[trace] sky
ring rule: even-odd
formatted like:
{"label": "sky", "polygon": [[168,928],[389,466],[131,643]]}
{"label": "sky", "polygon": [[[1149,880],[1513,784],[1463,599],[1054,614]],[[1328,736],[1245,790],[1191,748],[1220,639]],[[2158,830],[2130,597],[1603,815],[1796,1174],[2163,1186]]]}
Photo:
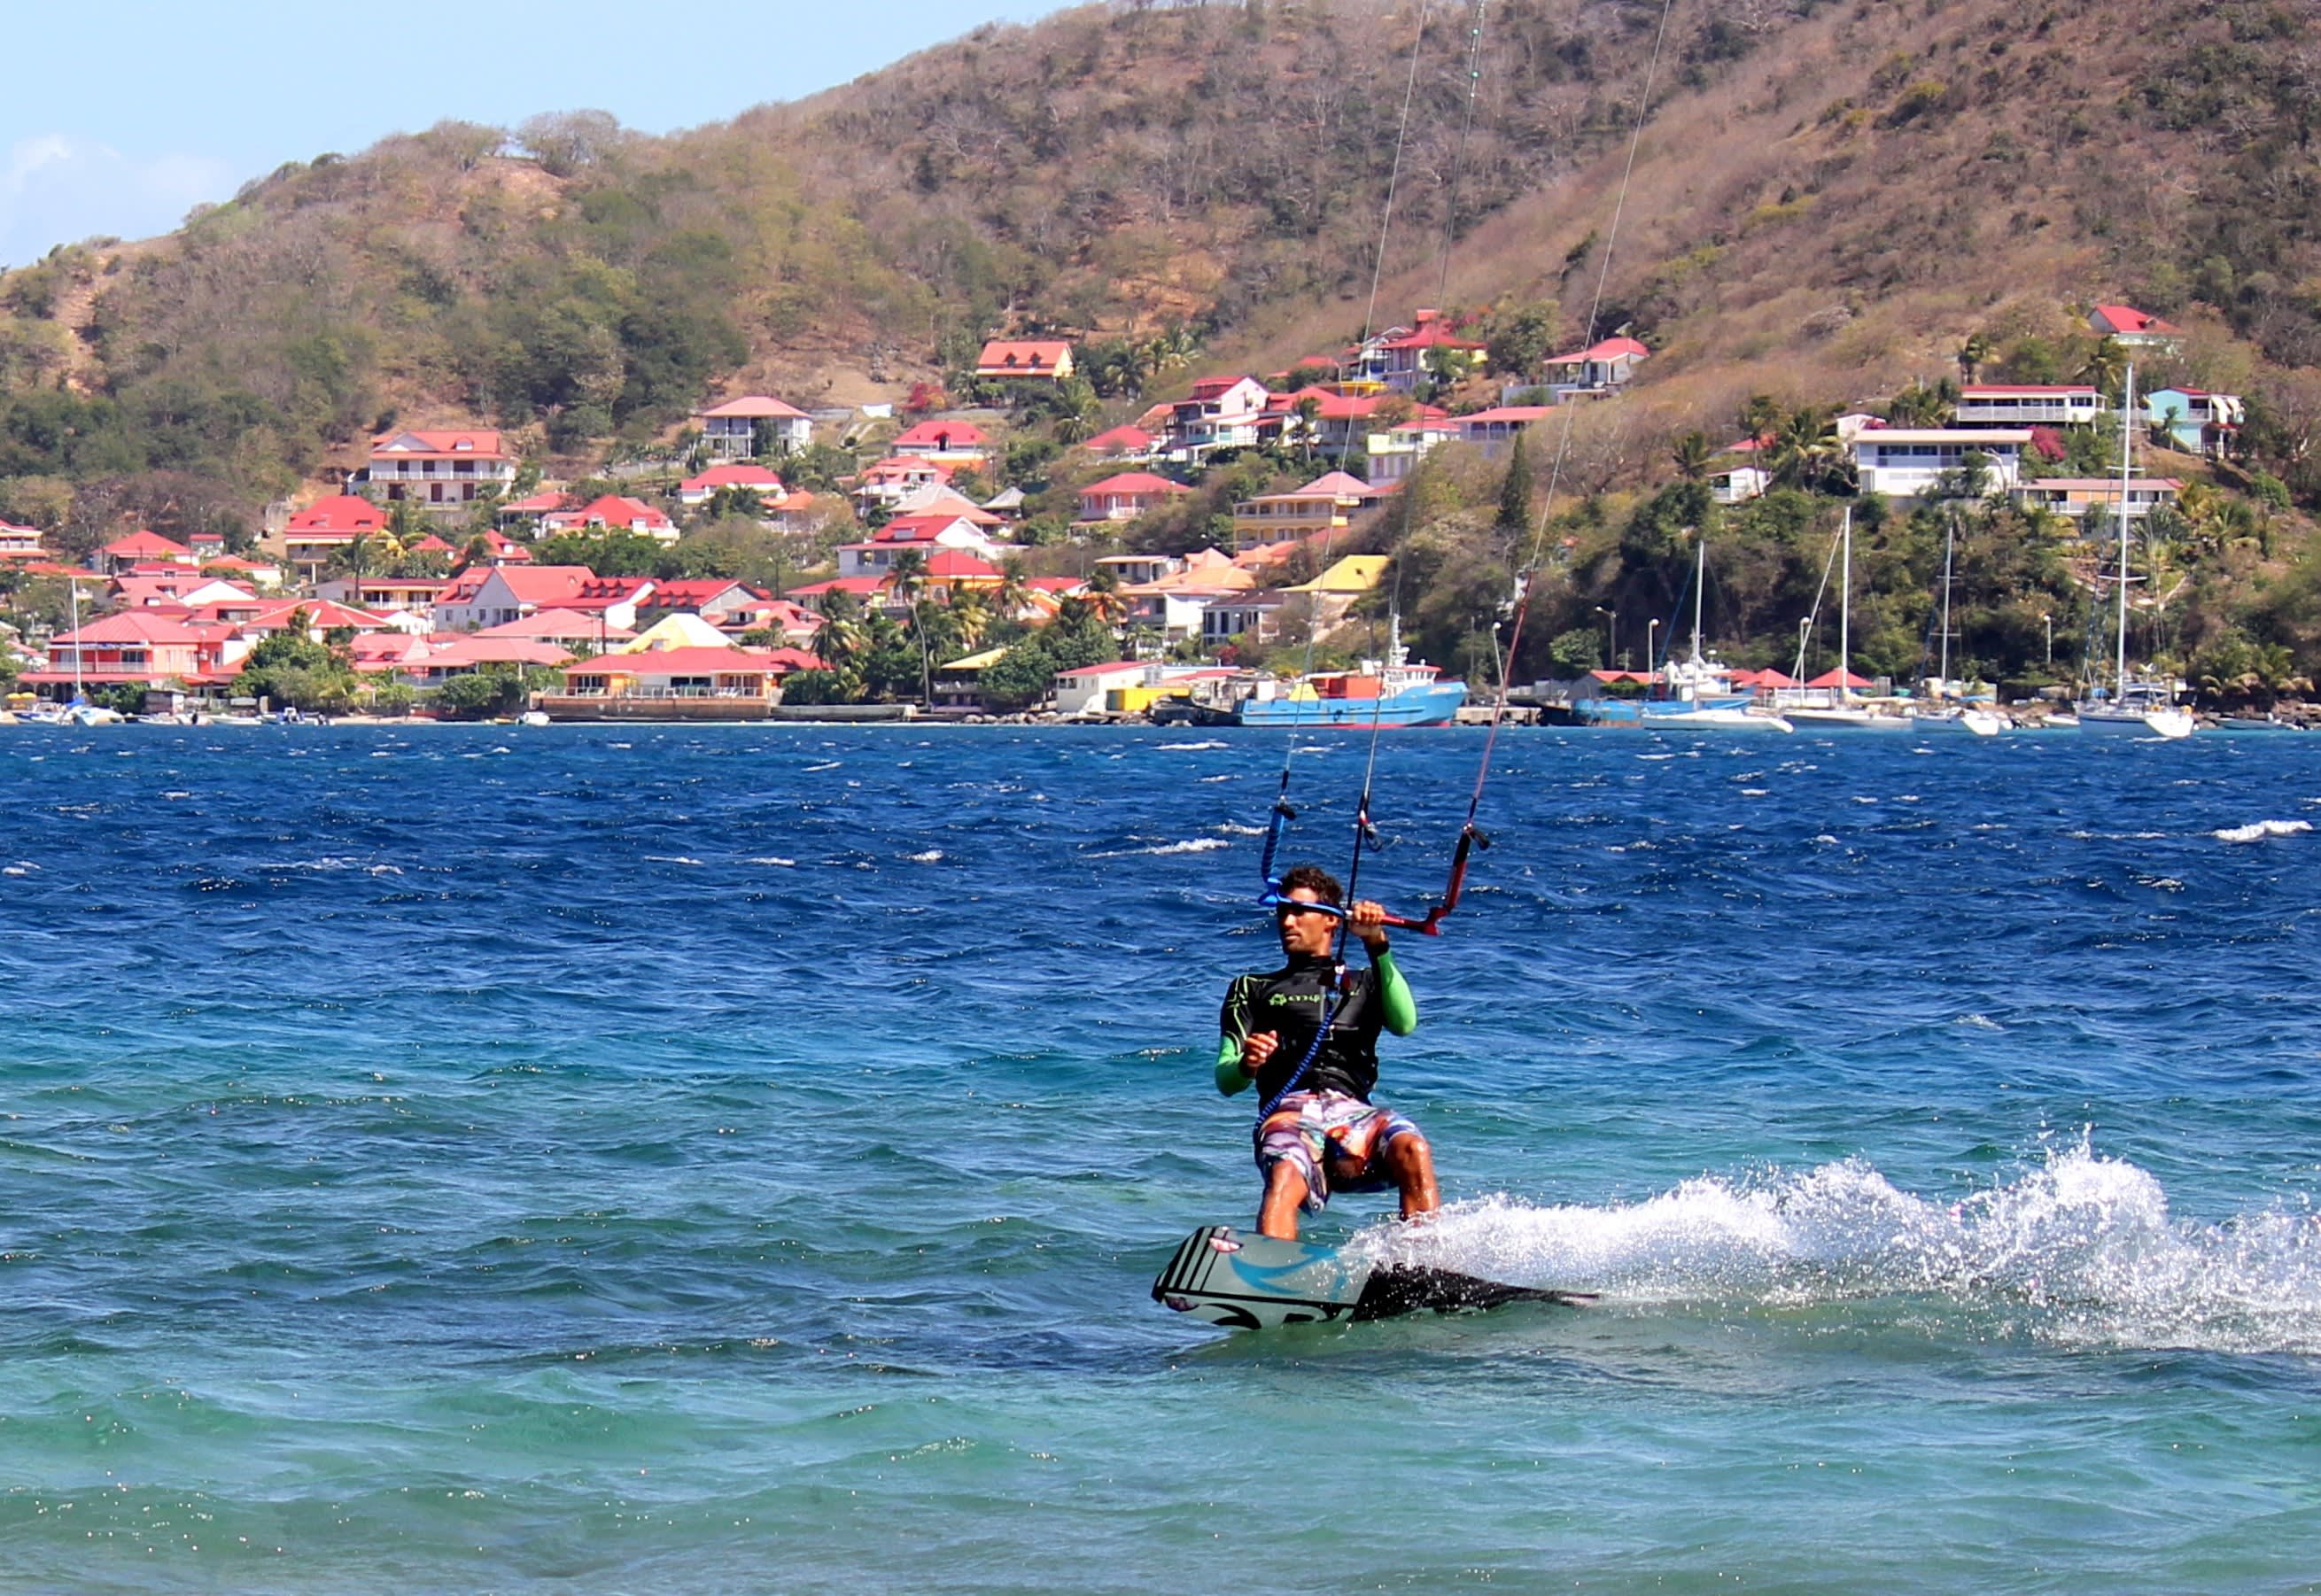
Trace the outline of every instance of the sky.
{"label": "sky", "polygon": [[512,128],[539,112],[602,108],[630,127],[655,134],[729,118],[758,103],[804,98],[993,21],[1027,22],[1063,7],[1059,0],[740,0],[691,6],[627,0],[467,0],[462,5],[363,6],[305,0],[117,0],[89,12],[74,5],[28,6],[8,22],[6,90],[0,94],[0,268],[30,264],[56,246],[101,233],[134,239],[172,231],[196,204],[225,201],[246,181],[326,151],[352,154],[387,135],[454,119]]}

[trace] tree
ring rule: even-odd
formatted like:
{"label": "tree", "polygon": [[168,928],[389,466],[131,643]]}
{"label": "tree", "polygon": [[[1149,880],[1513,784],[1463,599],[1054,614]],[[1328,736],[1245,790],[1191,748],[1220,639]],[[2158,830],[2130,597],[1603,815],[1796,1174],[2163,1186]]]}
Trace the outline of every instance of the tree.
{"label": "tree", "polygon": [[1752,395],[1740,406],[1736,419],[1744,438],[1762,441],[1768,440],[1782,419],[1783,412],[1778,401],[1769,394],[1758,394]]}
{"label": "tree", "polygon": [[1975,382],[1980,367],[1990,360],[1994,351],[1992,341],[1987,334],[1978,331],[1968,337],[1957,351],[1956,358],[1961,382],[1971,385]]}
{"label": "tree", "polygon": [[1532,473],[1529,463],[1525,431],[1516,430],[1509,450],[1507,467],[1500,489],[1496,530],[1511,538],[1519,539],[1530,533],[1534,521]]}
{"label": "tree", "polygon": [[1544,358],[1556,349],[1561,322],[1561,309],[1550,302],[1533,302],[1514,308],[1492,319],[1486,331],[1487,353],[1491,371],[1520,378],[1529,376]]}
{"label": "tree", "polygon": [[2117,404],[2122,399],[2125,374],[2129,360],[2127,350],[2113,337],[2106,336],[2096,342],[2089,350],[2080,368],[2080,379],[2098,387],[2111,403]]}
{"label": "tree", "polygon": [[1705,433],[1696,430],[1679,436],[1671,450],[1670,459],[1680,479],[1688,482],[1699,482],[1706,479],[1717,452]]}

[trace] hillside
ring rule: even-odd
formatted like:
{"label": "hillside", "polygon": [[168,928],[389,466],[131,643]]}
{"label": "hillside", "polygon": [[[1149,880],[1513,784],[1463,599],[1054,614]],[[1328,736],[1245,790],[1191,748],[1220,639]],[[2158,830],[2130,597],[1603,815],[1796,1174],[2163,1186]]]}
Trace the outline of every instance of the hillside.
{"label": "hillside", "polygon": [[[824,95],[657,141],[584,112],[509,131],[454,124],[284,168],[158,241],[76,245],[0,284],[0,510],[90,541],[125,518],[252,524],[261,505],[326,481],[384,421],[495,420],[566,471],[664,433],[708,394],[771,388],[803,403],[901,396],[993,331],[1060,330],[1099,342],[1177,333],[1206,369],[1273,370],[1437,301],[1485,324],[1529,308],[1564,340],[1625,325],[1657,351],[1634,391],[1577,422],[1556,485],[1587,497],[1666,480],[1670,440],[1697,428],[1722,442],[1748,396],[1847,409],[1951,374],[1972,338],[1986,377],[2071,377],[2089,352],[2079,312],[2098,299],[2126,299],[2189,327],[2181,356],[2144,376],[2249,394],[2255,459],[2308,505],[2321,500],[2321,258],[2315,1],[2213,0],[2158,29],[2123,31],[2116,7],[1761,0],[1671,10],[1597,0],[1508,0],[1481,10],[1435,4],[1411,74],[1416,9],[1379,0],[1252,0],[1248,5],[1085,6],[1028,28],[992,27]],[[1163,367],[1111,385],[1110,420],[1198,374]],[[1412,103],[1375,314],[1370,290],[1406,88]],[[1648,69],[1652,86],[1632,178],[1622,182]]]}

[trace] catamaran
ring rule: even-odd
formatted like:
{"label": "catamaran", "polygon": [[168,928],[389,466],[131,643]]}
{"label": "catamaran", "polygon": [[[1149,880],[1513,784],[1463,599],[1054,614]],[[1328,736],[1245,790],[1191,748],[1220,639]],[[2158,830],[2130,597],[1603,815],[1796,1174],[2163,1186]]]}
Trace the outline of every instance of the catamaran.
{"label": "catamaran", "polygon": [[2127,599],[2132,545],[2128,510],[2133,463],[2133,414],[2134,407],[2134,371],[2132,365],[2126,370],[2121,414],[2121,469],[2116,522],[2120,565],[2116,584],[2116,655],[2112,691],[2107,695],[2098,688],[2075,704],[2080,729],[2091,732],[2156,736],[2172,739],[2189,736],[2196,726],[2192,715],[2176,703],[2182,684],[2160,676],[2130,675],[2127,661]]}

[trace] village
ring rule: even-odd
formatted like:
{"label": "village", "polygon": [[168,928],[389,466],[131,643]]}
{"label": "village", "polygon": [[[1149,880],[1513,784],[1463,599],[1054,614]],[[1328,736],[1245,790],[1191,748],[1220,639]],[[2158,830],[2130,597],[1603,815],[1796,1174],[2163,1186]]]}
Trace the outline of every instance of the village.
{"label": "village", "polygon": [[[1028,537],[1025,492],[1009,476],[1008,405],[878,404],[812,413],[765,394],[704,404],[675,442],[681,476],[588,494],[541,482],[500,431],[481,426],[396,427],[378,434],[340,490],[291,508],[240,551],[214,533],[178,540],[142,529],[103,544],[80,566],[59,562],[40,529],[0,523],[0,557],[16,585],[44,579],[69,585],[72,622],[0,635],[18,717],[247,718],[284,712],[453,718],[517,713],[562,720],[984,717],[1010,711],[1114,719],[1264,695],[1266,654],[1340,628],[1388,575],[1379,525],[1423,459],[1447,446],[1499,463],[1564,405],[1619,402],[1652,352],[1620,333],[1509,372],[1490,371],[1486,340],[1434,311],[1270,376],[1215,374],[1067,449],[1087,465],[1063,542]],[[2065,433],[2116,427],[2116,407],[2098,383],[2027,385],[1964,382],[1928,415],[1921,394],[1831,421],[1856,493],[1905,503],[1975,476],[1976,489],[2104,538],[2175,503],[2186,485],[2173,476],[2062,475]],[[799,582],[624,574],[587,555],[593,539],[674,550],[693,528],[738,514],[788,548]],[[1263,451],[1311,468],[1305,481],[1236,499],[1189,552],[1151,552],[1139,533],[1221,464]],[[2223,457],[2243,417],[2237,396],[2168,386],[2137,395],[2140,429],[2187,455]],[[971,374],[982,392],[1016,400],[1072,381],[1078,350],[1069,340],[988,340]],[[833,689],[867,625],[908,626],[920,651],[915,679],[877,693]],[[1768,433],[1716,449],[1699,472],[1718,503],[1743,504],[1777,485]],[[1011,645],[1069,618],[1079,644],[1026,690],[988,690]],[[2125,305],[2098,304],[2087,324],[2117,356],[2172,349],[2176,328]],[[1636,670],[1613,637],[1581,696],[1651,689],[1661,661]],[[815,490],[784,470],[841,438],[853,467]],[[1399,657],[1362,666],[1370,694]]]}

